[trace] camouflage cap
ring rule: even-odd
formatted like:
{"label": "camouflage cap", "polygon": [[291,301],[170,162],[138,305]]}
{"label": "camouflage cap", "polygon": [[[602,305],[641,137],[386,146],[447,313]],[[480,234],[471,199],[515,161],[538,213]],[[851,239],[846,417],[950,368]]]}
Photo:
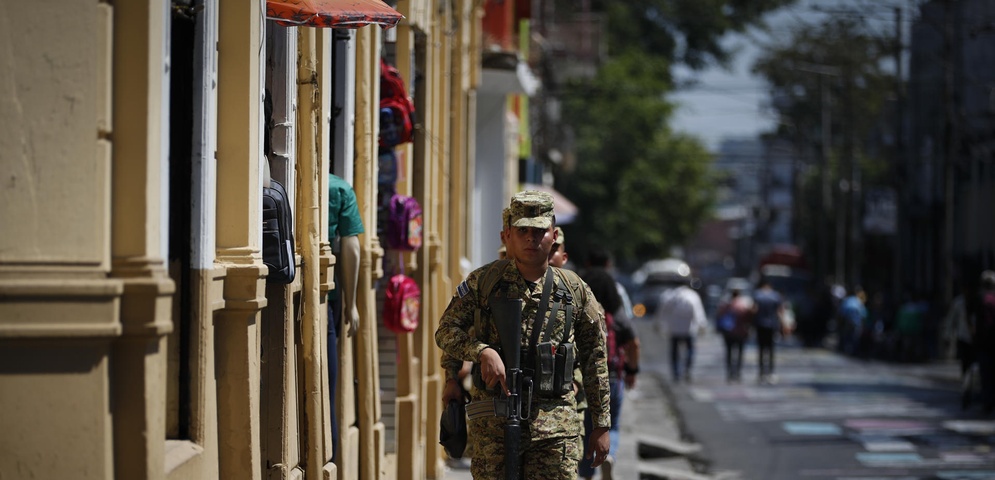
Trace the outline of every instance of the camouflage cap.
{"label": "camouflage cap", "polygon": [[553,225],[554,216],[552,196],[548,193],[536,191],[525,191],[516,194],[512,197],[509,209],[510,213],[509,225],[513,227],[529,227],[546,229]]}
{"label": "camouflage cap", "polygon": [[510,225],[510,209],[509,207],[505,207],[502,212],[502,230]]}
{"label": "camouflage cap", "polygon": [[557,238],[555,242],[554,241],[554,245],[559,245],[564,244],[565,240],[564,234],[562,228],[558,226],[555,229],[555,230],[557,234]]}

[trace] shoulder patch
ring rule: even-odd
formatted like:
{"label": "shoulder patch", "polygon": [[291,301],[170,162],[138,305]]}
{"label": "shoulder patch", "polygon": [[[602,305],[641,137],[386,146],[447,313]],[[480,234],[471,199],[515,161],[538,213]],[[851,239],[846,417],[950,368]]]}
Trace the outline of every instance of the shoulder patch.
{"label": "shoulder patch", "polygon": [[456,291],[457,295],[461,298],[463,297],[470,292],[470,288],[465,280],[464,281],[460,283],[457,287]]}

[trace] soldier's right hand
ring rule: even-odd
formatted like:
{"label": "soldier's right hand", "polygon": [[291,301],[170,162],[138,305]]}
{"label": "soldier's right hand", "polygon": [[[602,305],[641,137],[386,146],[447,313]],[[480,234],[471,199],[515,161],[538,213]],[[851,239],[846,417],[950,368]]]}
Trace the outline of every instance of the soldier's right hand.
{"label": "soldier's right hand", "polygon": [[496,350],[492,348],[486,348],[480,353],[479,362],[482,379],[490,390],[498,384],[500,384],[505,395],[510,395],[506,382],[506,377],[505,366],[502,359]]}

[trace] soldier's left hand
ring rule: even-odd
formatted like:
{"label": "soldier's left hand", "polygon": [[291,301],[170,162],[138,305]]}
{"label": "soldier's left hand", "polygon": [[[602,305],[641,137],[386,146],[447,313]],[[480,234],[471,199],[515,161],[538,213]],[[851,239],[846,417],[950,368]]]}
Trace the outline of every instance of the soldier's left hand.
{"label": "soldier's left hand", "polygon": [[590,436],[588,451],[586,458],[591,460],[591,468],[597,468],[605,461],[608,456],[610,448],[609,427],[594,428]]}

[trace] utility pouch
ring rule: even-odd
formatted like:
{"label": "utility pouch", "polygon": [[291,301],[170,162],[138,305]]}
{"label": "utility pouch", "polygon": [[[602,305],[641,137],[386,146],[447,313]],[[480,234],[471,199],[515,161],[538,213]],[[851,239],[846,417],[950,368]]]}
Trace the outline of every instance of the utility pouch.
{"label": "utility pouch", "polygon": [[555,355],[555,364],[554,385],[556,394],[561,396],[573,391],[574,375],[574,365],[576,356],[575,345],[570,343],[566,343],[558,346]]}
{"label": "utility pouch", "polygon": [[534,359],[533,357],[535,371],[533,380],[537,393],[541,396],[548,396],[556,394],[555,387],[555,360],[552,342],[543,342],[538,344],[533,351]]}

